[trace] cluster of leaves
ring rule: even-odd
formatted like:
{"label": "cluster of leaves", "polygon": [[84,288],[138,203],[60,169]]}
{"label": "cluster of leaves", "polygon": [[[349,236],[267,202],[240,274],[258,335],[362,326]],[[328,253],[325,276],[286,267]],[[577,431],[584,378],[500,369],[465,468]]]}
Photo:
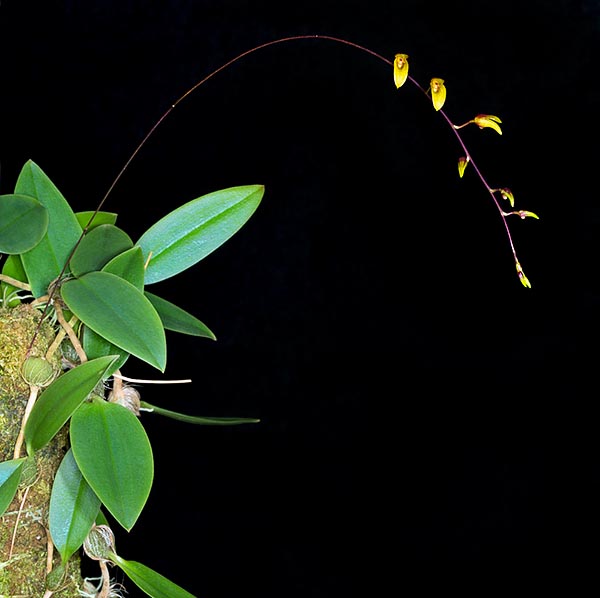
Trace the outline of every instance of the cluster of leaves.
{"label": "cluster of leaves", "polygon": [[[13,459],[0,463],[0,515],[12,501],[35,455],[68,423],[71,445],[57,471],[50,500],[49,529],[64,566],[80,547],[102,565],[109,561],[120,567],[130,579],[152,598],[187,598],[192,595],[139,562],[125,560],[116,554],[103,510],[103,506],[124,529],[131,530],[147,500],[153,480],[152,448],[139,418],[141,408],[193,423],[227,425],[259,421],[241,418],[202,418],[176,413],[140,401],[138,396],[113,382],[113,392],[105,398],[104,384],[133,355],[164,373],[167,355],[165,329],[212,339],[214,335],[200,320],[172,303],[147,291],[146,286],[169,278],[194,265],[234,234],[253,215],[265,190],[259,185],[228,188],[200,197],[171,212],[145,232],[135,243],[116,223],[116,214],[101,211],[74,213],[56,187],[35,163],[28,161],[22,169],[13,194],[0,196],[0,253],[7,254],[0,276],[0,301],[4,309],[28,300],[57,321],[57,338],[67,335],[76,356],[64,355],[65,372],[53,372],[48,357],[28,357],[22,373],[32,389]],[[330,36],[301,35],[274,40],[246,51],[205,77],[173,103],[151,132],[179,102],[218,72],[251,53],[282,42],[320,38],[344,44],[373,55],[393,67],[394,84],[398,90],[408,79],[427,96],[455,133],[464,153],[457,161],[460,178],[470,163],[493,199],[504,221],[519,278],[524,287],[531,286],[518,260],[506,218],[511,215],[538,218],[533,212],[522,210],[504,211],[495,194],[514,208],[514,195],[508,187],[494,188],[485,181],[457,130],[470,124],[502,134],[500,117],[481,113],[462,125],[454,125],[443,110],[447,92],[444,79],[432,78],[427,91],[408,74],[408,54],[396,54],[393,62],[358,44]],[[26,447],[27,457],[20,456],[21,439]]]}
{"label": "cluster of leaves", "polygon": [[[214,339],[212,331],[194,316],[170,302],[147,291],[146,286],[169,278],[196,264],[234,234],[251,217],[262,199],[264,188],[259,185],[233,187],[207,194],[175,209],[153,225],[134,243],[127,233],[116,225],[116,214],[100,211],[75,213],[60,192],[37,164],[29,160],[22,169],[13,194],[0,196],[0,252],[8,255],[3,263],[0,286],[2,309],[27,301],[43,310],[46,317],[54,316],[58,335],[68,335],[61,373],[52,370],[48,356],[26,358],[22,372],[32,391],[22,428],[27,457],[16,446],[14,458],[0,464],[0,515],[5,511],[15,495],[28,463],[68,422],[70,447],[59,467],[52,490],[49,512],[49,530],[64,565],[80,549],[93,526],[107,523],[101,508],[105,508],[123,528],[131,531],[147,500],[153,481],[152,447],[139,417],[140,408],[198,424],[226,425],[257,422],[247,418],[206,418],[176,413],[140,401],[138,396],[115,390],[105,398],[105,387],[109,378],[115,375],[131,355],[164,372],[167,354],[165,330]],[[150,596],[175,598],[192,596],[144,565],[112,555],[112,560]]]}

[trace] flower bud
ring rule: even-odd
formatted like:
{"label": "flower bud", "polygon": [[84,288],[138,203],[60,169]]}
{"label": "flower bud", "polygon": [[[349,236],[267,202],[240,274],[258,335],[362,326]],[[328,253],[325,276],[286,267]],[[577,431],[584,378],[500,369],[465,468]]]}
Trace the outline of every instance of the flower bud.
{"label": "flower bud", "polygon": [[26,487],[30,486],[34,484],[38,477],[38,469],[35,457],[31,455],[26,458],[21,471],[21,476],[20,483],[22,487]]}
{"label": "flower bud", "polygon": [[23,379],[31,386],[43,387],[47,386],[53,381],[56,376],[56,373],[51,365],[46,359],[39,357],[28,357],[23,364],[21,372]]}
{"label": "flower bud", "polygon": [[46,577],[45,584],[46,589],[52,592],[59,592],[61,588],[64,584],[66,573],[66,568],[64,564],[60,563],[59,565],[55,567],[48,573]]}
{"label": "flower bud", "polygon": [[464,174],[467,165],[469,161],[469,157],[461,156],[458,161],[458,166],[459,176],[462,178]]}
{"label": "flower bud", "polygon": [[109,526],[105,525],[94,525],[88,534],[83,544],[83,549],[86,555],[93,560],[110,560],[110,556],[115,550],[115,538],[113,533]]}
{"label": "flower bud", "polygon": [[524,273],[522,268],[519,262],[517,260],[516,263],[516,268],[518,275],[519,278],[524,287],[529,288],[531,288],[531,284],[530,282]]}
{"label": "flower bud", "polygon": [[134,388],[130,386],[124,386],[118,391],[111,391],[108,398],[109,402],[114,402],[126,408],[138,416],[140,415],[140,393]]}

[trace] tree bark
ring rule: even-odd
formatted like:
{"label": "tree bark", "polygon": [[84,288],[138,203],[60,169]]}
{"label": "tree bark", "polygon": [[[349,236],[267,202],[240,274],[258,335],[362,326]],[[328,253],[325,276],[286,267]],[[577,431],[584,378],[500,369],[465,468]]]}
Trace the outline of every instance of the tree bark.
{"label": "tree bark", "polygon": [[[29,468],[29,461],[24,468],[20,486],[14,499],[0,520],[0,598],[47,598],[52,595],[62,598],[81,597],[79,590],[83,587],[80,568],[80,556],[76,553],[68,562],[66,568],[62,568],[60,556],[53,548],[48,529],[48,515],[52,484],[59,465],[69,446],[68,430],[66,425],[46,447],[37,452],[31,460],[36,465]],[[0,461],[12,460],[30,390],[21,376],[21,367],[41,318],[39,311],[27,305],[20,305],[13,308],[0,308]],[[43,321],[29,355],[41,357],[45,355],[55,337],[54,329],[48,322]],[[61,373],[61,357],[58,350],[52,365]],[[24,446],[21,456],[25,456]]]}

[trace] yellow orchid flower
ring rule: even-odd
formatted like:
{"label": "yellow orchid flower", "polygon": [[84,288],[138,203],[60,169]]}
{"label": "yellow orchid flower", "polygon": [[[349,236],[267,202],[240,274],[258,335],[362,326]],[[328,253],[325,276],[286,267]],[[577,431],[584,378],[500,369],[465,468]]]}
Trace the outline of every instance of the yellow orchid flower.
{"label": "yellow orchid flower", "polygon": [[517,260],[515,263],[516,265],[516,269],[520,280],[524,287],[529,288],[531,288],[531,284],[527,277],[526,277],[520,264]]}
{"label": "yellow orchid flower", "polygon": [[455,129],[460,129],[470,124],[477,124],[480,129],[487,128],[491,128],[495,130],[498,134],[502,135],[501,129],[499,125],[502,121],[499,117],[493,115],[481,114],[477,115],[477,116],[461,125],[453,125]]}
{"label": "yellow orchid flower", "polygon": [[446,89],[444,84],[444,80],[440,78],[432,78],[430,82],[430,87],[432,94],[432,100],[434,107],[436,111],[440,110],[444,104],[446,97]]}
{"label": "yellow orchid flower", "polygon": [[528,217],[532,217],[539,220],[539,216],[532,212],[524,210],[519,210],[521,211],[514,211],[506,213],[507,212],[503,212],[501,213],[505,216],[513,215],[517,215],[522,219],[524,219]]}
{"label": "yellow orchid flower", "polygon": [[480,129],[485,128],[491,128],[497,132],[498,134],[502,135],[501,129],[498,123],[502,122],[500,118],[493,115],[479,114],[471,121],[478,125]]}
{"label": "yellow orchid flower", "polygon": [[396,54],[394,60],[393,66],[394,76],[394,81],[397,88],[401,87],[405,82],[408,76],[408,54]]}
{"label": "yellow orchid flower", "polygon": [[497,189],[491,189],[489,190],[493,193],[498,192],[501,194],[502,199],[507,200],[510,202],[511,207],[514,207],[514,196],[512,192],[509,188],[499,188]]}
{"label": "yellow orchid flower", "polygon": [[458,161],[458,169],[460,178],[462,178],[464,174],[464,172],[469,161],[469,157],[461,156]]}

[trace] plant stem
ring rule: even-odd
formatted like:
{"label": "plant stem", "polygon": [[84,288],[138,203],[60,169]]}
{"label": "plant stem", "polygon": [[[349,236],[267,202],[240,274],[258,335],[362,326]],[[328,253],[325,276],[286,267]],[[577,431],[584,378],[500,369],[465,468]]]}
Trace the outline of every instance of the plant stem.
{"label": "plant stem", "polygon": [[[111,184],[84,228],[80,237],[67,259],[59,276],[58,281],[63,278],[71,258],[93,220],[101,209],[126,170],[142,148],[160,125],[179,104],[207,81],[245,57],[258,51],[282,43],[307,40],[325,40],[351,47],[371,55],[392,68],[393,62],[380,54],[366,47],[346,39],[328,35],[312,34],[306,34],[279,38],[253,47],[239,54],[205,76],[179,97],[158,119],[131,154]],[[490,188],[467,149],[460,135],[453,124],[444,111],[440,109],[439,111],[445,119],[452,130],[457,137],[461,146],[469,158],[478,176],[488,191]],[[514,259],[518,266],[517,256],[509,226],[494,195],[490,192],[491,196],[503,219],[506,232]],[[427,91],[409,74],[408,79],[427,97]],[[49,297],[51,301],[55,293],[56,285],[50,292]]]}
{"label": "plant stem", "polygon": [[39,391],[39,386],[30,386],[30,394],[25,409],[23,417],[21,421],[21,425],[19,433],[15,443],[14,453],[13,458],[18,459],[21,455],[21,451],[24,438],[24,433],[25,427],[38,395]]}

